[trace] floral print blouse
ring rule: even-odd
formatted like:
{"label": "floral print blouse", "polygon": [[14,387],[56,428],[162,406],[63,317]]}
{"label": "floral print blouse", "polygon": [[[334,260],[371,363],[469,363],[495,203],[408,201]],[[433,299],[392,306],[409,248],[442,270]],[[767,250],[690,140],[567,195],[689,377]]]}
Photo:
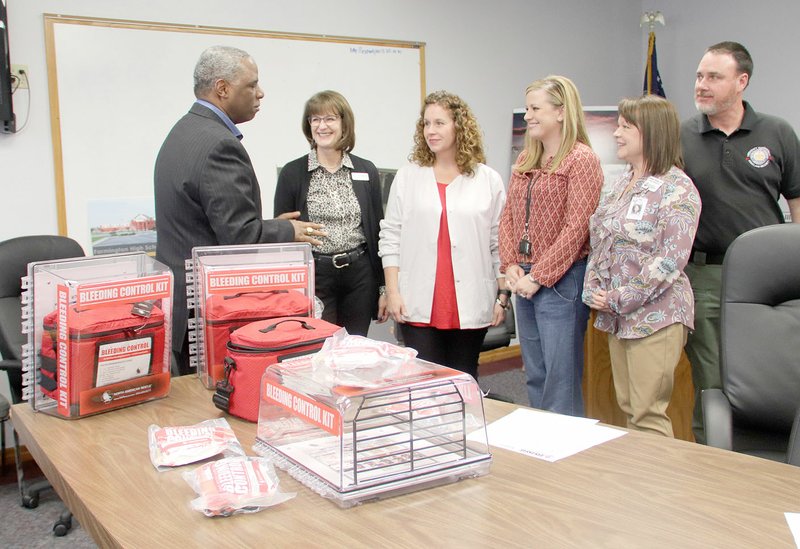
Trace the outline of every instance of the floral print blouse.
{"label": "floral print blouse", "polygon": [[633,175],[630,169],[603,195],[596,211],[590,219],[590,250],[582,300],[589,305],[592,293],[598,290],[606,290],[611,313],[598,311],[595,324],[596,329],[610,333],[621,339],[636,339],[646,337],[671,324],[680,323],[693,330],[694,324],[694,300],[689,280],[683,271],[689,259],[701,209],[699,194],[689,177],[677,167],[672,167],[665,175],[641,178],[625,193]]}

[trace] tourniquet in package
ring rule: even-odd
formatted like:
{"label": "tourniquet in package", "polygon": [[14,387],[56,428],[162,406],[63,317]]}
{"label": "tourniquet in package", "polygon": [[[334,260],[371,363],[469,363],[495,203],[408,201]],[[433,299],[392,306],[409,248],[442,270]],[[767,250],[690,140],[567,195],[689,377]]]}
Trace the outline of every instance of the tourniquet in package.
{"label": "tourniquet in package", "polygon": [[204,421],[195,425],[185,426],[172,426],[160,427],[152,424],[148,429],[148,439],[151,462],[159,471],[200,461],[222,454],[227,457],[244,455],[244,451],[232,429],[225,418],[218,418]]}
{"label": "tourniquet in package", "polygon": [[221,517],[244,513],[253,513],[283,502],[294,497],[296,493],[287,493],[279,491],[279,480],[269,460],[265,458],[240,456],[226,458],[204,464],[192,471],[183,473],[184,478],[199,496],[191,502],[191,508],[211,517]]}

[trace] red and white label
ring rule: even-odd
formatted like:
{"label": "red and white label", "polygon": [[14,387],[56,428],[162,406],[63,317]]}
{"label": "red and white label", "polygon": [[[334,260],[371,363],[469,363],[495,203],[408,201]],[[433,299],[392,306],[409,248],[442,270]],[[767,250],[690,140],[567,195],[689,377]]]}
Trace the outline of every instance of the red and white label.
{"label": "red and white label", "polygon": [[96,386],[100,387],[124,381],[149,374],[151,361],[153,341],[152,336],[103,344],[98,347],[98,356]]}
{"label": "red and white label", "polygon": [[265,379],[262,389],[262,398],[266,401],[277,405],[308,422],[321,428],[330,434],[338,436],[341,432],[341,418],[338,411],[314,401],[305,396]]}
{"label": "red and white label", "polygon": [[257,290],[268,291],[296,289],[305,289],[308,285],[308,267],[283,267],[271,269],[215,271],[206,275],[206,289],[207,293],[231,294],[240,292]]}
{"label": "red and white label", "polygon": [[57,305],[58,313],[56,325],[57,331],[57,368],[58,390],[57,396],[58,400],[58,410],[61,415],[69,416],[70,408],[70,402],[69,398],[70,390],[69,361],[68,321],[69,307],[69,295],[67,287],[59,284],[57,292]]}
{"label": "red and white label", "polygon": [[128,303],[138,301],[143,301],[169,298],[170,282],[170,275],[158,275],[160,276],[145,277],[108,283],[79,285],[77,289],[77,307],[83,308],[117,302],[123,302]]}

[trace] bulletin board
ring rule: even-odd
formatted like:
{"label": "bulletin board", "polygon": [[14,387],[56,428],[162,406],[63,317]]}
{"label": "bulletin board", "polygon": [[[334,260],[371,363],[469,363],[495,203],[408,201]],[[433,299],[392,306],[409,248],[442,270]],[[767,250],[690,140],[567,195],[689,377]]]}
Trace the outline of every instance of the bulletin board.
{"label": "bulletin board", "polygon": [[90,253],[98,228],[109,228],[132,217],[132,231],[152,226],[153,168],[158,151],[169,130],[194,102],[192,72],[201,52],[212,44],[238,47],[250,53],[259,67],[259,82],[265,93],[257,118],[240,126],[261,186],[265,218],[271,217],[278,168],[309,151],[300,126],[305,101],[316,92],[329,88],[341,92],[352,105],[356,122],[356,154],[374,162],[381,169],[393,170],[404,163],[412,147],[415,124],[425,92],[425,43],[377,39],[282,33],[260,30],[103,19],[45,14],[45,31],[59,232],[77,240]]}

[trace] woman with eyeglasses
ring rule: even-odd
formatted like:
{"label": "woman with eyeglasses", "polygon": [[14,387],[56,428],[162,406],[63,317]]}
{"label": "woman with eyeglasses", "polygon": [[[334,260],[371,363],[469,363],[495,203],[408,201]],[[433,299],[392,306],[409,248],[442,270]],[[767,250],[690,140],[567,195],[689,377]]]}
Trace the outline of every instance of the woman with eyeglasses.
{"label": "woman with eyeglasses", "polygon": [[387,304],[383,317],[389,316],[399,323],[405,344],[417,350],[420,358],[466,372],[477,378],[478,356],[489,325],[498,325],[503,321],[508,300],[499,266],[497,231],[505,196],[504,186],[500,174],[486,166],[480,129],[471,110],[460,97],[440,90],[427,96],[418,120],[410,162],[398,171],[391,188],[386,217],[381,223],[380,250],[385,272]]}
{"label": "woman with eyeglasses", "polygon": [[532,407],[574,416],[583,416],[582,384],[584,335],[588,324],[589,309],[581,300],[589,243],[589,218],[596,208],[603,180],[599,158],[590,147],[579,94],[571,80],[562,76],[549,76],[531,84],[526,91],[526,122],[525,149],[520,153],[511,175],[508,200],[500,223],[500,252],[507,283],[516,294],[516,316],[529,400]]}
{"label": "woman with eyeglasses", "polygon": [[378,171],[372,162],[350,154],[355,145],[354,115],[348,101],[338,92],[327,90],[315,94],[306,102],[302,120],[302,130],[311,148],[310,153],[285,165],[279,174],[274,201],[274,216],[286,214],[293,218],[323,224],[326,235],[318,238],[322,243],[314,249],[316,295],[325,306],[321,318],[347,329],[349,334],[366,336],[372,319],[377,317],[379,302],[383,303],[383,271],[378,252],[379,223],[383,216],[381,189]]}

